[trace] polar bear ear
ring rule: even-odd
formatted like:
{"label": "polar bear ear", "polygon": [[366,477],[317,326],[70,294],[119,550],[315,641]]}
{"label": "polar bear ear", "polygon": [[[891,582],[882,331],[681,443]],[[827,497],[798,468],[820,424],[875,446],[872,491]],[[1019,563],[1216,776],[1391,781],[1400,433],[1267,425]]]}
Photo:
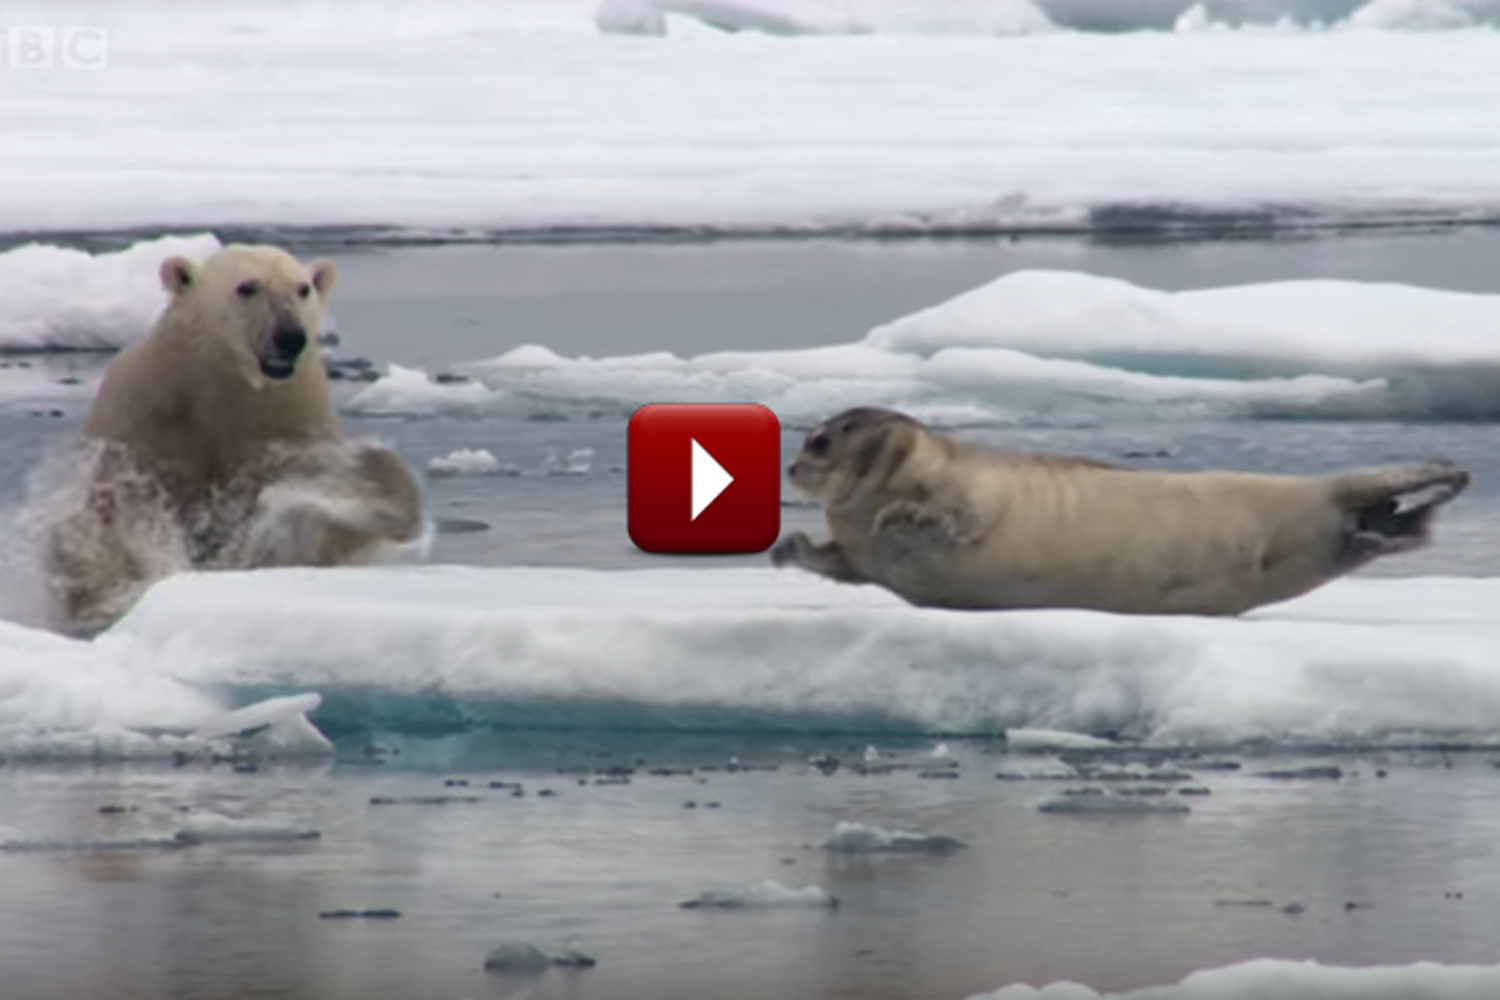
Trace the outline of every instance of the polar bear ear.
{"label": "polar bear ear", "polygon": [[336,268],[332,261],[321,259],[311,265],[310,272],[312,283],[317,289],[321,298],[326,299],[330,294],[336,283],[337,277]]}
{"label": "polar bear ear", "polygon": [[162,286],[173,295],[179,294],[191,286],[196,281],[197,269],[193,262],[185,258],[179,256],[168,259],[162,263],[159,273]]}

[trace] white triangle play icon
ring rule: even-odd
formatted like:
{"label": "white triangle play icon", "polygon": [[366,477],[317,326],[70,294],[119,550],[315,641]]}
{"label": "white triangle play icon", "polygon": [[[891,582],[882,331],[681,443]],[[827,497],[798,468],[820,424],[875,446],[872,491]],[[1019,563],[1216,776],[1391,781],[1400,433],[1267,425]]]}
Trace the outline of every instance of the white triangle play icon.
{"label": "white triangle play icon", "polygon": [[691,446],[691,520],[695,520],[733,481],[733,477],[694,439],[690,438]]}

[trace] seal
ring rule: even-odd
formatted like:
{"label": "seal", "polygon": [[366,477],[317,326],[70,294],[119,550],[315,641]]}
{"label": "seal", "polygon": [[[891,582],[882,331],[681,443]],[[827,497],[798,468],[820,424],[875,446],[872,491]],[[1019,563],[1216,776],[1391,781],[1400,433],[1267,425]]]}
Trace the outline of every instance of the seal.
{"label": "seal", "polygon": [[1469,472],[1444,459],[1318,476],[1271,475],[1229,471],[1183,473],[1138,469],[1059,454],[1022,452],[982,446],[938,434],[907,414],[878,408],[855,408],[831,417],[810,431],[788,473],[795,487],[823,506],[832,540],[817,545],[802,531],[784,537],[769,553],[774,566],[796,566],[844,583],[881,585],[916,606],[972,610],[1071,608],[1138,614],[1238,615],[1256,607],[1295,598],[1375,560],[1426,545],[1435,512],[1469,486]]}

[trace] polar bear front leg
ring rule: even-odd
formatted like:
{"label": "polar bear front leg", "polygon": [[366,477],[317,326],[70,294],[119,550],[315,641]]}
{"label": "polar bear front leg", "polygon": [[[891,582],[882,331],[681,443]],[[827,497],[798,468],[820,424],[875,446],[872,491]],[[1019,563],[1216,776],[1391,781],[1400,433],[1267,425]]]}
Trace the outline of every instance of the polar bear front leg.
{"label": "polar bear front leg", "polygon": [[343,441],[311,450],[287,461],[257,495],[256,513],[235,552],[226,560],[230,565],[245,568],[304,565],[334,566],[367,561],[388,548],[418,541],[424,529],[421,489],[405,464],[392,451],[370,443]]}

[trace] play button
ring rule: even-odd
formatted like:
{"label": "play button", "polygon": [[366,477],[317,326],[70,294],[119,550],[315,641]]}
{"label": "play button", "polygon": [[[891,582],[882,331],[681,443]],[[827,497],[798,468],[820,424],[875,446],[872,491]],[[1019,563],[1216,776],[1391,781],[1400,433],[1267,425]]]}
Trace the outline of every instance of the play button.
{"label": "play button", "polygon": [[780,531],[780,428],[773,412],[757,404],[647,404],[634,413],[628,425],[627,528],[632,541],[643,551],[666,554],[710,553],[725,554],[761,552],[773,545]]}
{"label": "play button", "polygon": [[733,482],[733,478],[694,438],[690,438],[691,448],[691,509],[690,520],[695,521],[702,512]]}

